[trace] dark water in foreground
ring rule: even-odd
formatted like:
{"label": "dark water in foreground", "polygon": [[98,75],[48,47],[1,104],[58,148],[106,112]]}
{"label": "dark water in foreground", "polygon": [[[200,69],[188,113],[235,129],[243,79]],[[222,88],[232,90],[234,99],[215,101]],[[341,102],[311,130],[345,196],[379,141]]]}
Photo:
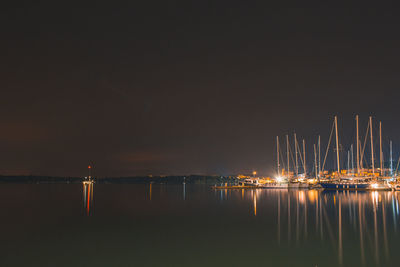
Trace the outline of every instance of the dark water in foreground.
{"label": "dark water in foreground", "polygon": [[216,191],[205,185],[105,185],[84,186],[77,184],[0,184],[0,225],[1,229],[0,256],[0,266],[364,266],[398,266],[400,262],[399,192],[324,192],[313,190],[276,190],[266,189],[250,190]]}

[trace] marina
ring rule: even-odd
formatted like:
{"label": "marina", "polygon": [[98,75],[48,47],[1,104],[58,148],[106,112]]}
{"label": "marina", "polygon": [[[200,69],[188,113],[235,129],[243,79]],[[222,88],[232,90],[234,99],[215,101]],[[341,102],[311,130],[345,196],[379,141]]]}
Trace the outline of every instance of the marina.
{"label": "marina", "polygon": [[[385,166],[382,139],[382,122],[379,122],[379,168],[375,167],[375,159],[373,129],[373,121],[370,115],[365,135],[362,143],[359,136],[359,118],[357,114],[355,118],[356,126],[356,160],[354,160],[354,147],[352,143],[347,151],[347,168],[342,168],[341,164],[340,153],[342,145],[339,140],[338,119],[335,115],[323,161],[321,161],[321,137],[317,136],[317,141],[313,146],[313,161],[312,166],[308,171],[307,166],[306,147],[304,138],[301,143],[302,147],[298,143],[296,132],[293,136],[293,148],[290,142],[289,135],[284,136],[286,140],[285,159],[280,146],[279,136],[276,137],[276,157],[277,167],[275,178],[265,177],[254,177],[257,172],[253,172],[253,176],[238,175],[238,180],[236,185],[225,186],[215,186],[216,189],[249,189],[253,188],[276,189],[284,188],[291,189],[314,189],[319,188],[329,190],[400,190],[400,185],[397,172],[399,165],[394,170],[393,163],[392,141],[390,139],[389,167]],[[325,170],[327,157],[330,149],[333,151],[335,170]],[[365,149],[367,144],[369,140],[370,148],[370,166],[366,160],[368,156]],[[283,163],[287,165],[282,168]],[[330,147],[334,144],[333,148]]]}

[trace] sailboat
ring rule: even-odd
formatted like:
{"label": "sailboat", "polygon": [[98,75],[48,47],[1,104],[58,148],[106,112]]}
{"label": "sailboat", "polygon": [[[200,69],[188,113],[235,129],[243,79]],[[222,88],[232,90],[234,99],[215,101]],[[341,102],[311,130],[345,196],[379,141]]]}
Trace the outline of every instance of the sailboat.
{"label": "sailboat", "polygon": [[[291,152],[289,140],[289,136],[286,134],[286,142],[287,170],[283,169],[281,171],[280,162],[280,151],[279,136],[276,137],[277,145],[277,175],[274,183],[268,183],[260,186],[266,188],[308,188],[308,183],[304,182],[305,178],[306,165],[304,160],[305,156],[305,142],[303,139],[303,164],[304,174],[299,174],[298,157],[298,150],[300,150],[298,145],[296,133],[294,133],[295,160],[293,169],[293,172],[290,171],[290,152]],[[301,154],[299,159],[302,159]]]}
{"label": "sailboat", "polygon": [[[275,179],[275,182],[269,183],[265,183],[258,186],[262,188],[282,189],[287,189],[288,187],[288,182],[282,175],[281,177],[280,158],[280,149],[279,138],[277,135],[276,140],[277,144],[277,175]],[[288,143],[288,135],[287,137],[287,150],[289,146]],[[289,161],[289,155],[288,157],[288,163]],[[287,173],[290,174],[290,172]]]}
{"label": "sailboat", "polygon": [[[375,175],[373,143],[372,126],[372,117],[369,118],[370,135],[371,145],[371,150],[372,176],[365,175],[361,175],[360,171],[360,167],[359,154],[360,151],[358,131],[358,115],[356,116],[357,138],[357,175],[353,174],[347,174],[345,171],[345,175],[342,174],[340,168],[339,146],[338,133],[337,120],[337,116],[334,117],[334,121],[336,140],[336,150],[337,174],[334,180],[327,180],[320,182],[321,186],[325,189],[342,190],[390,190],[391,188],[388,183],[378,179]],[[380,142],[381,175],[383,174],[382,155],[382,142]],[[380,141],[381,139],[381,126],[380,128]]]}

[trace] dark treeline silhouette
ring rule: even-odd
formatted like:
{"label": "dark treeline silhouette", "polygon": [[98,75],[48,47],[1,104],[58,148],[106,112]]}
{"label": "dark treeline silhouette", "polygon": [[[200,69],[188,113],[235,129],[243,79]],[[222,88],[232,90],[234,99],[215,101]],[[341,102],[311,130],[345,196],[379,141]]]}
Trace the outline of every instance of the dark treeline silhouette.
{"label": "dark treeline silhouette", "polygon": [[[97,183],[104,184],[108,184],[115,183],[122,184],[127,183],[131,184],[138,183],[163,183],[176,184],[186,182],[184,183],[197,184],[213,184],[226,182],[231,181],[236,179],[235,176],[221,176],[191,175],[186,176],[143,176],[121,177],[114,177],[94,178],[93,180]],[[0,182],[7,183],[80,183],[86,180],[84,177],[64,177],[42,176],[38,176],[31,175],[27,176],[0,176]]]}
{"label": "dark treeline silhouette", "polygon": [[25,175],[23,176],[0,176],[0,184],[1,182],[8,183],[81,183],[84,179],[85,178],[75,177],[63,177],[43,176]]}
{"label": "dark treeline silhouette", "polygon": [[128,177],[118,177],[100,178],[96,180],[96,183],[152,183],[150,182],[157,183],[162,183],[177,184],[185,182],[191,184],[195,183],[204,184],[213,184],[218,183],[225,182],[236,179],[234,176],[217,176],[195,175],[189,175],[187,176],[144,176],[138,177],[140,176]]}

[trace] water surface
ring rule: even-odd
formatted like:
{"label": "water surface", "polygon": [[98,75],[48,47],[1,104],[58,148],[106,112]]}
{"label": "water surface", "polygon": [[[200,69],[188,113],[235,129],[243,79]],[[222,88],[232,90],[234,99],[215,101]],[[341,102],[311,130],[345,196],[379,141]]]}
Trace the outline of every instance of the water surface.
{"label": "water surface", "polygon": [[278,190],[268,189],[246,190],[213,190],[208,185],[181,184],[177,185],[155,184],[96,184],[92,185],[70,184],[0,184],[1,236],[1,248],[0,266],[397,266],[400,259],[398,251],[400,247],[399,204],[399,192],[364,192],[301,190]]}

